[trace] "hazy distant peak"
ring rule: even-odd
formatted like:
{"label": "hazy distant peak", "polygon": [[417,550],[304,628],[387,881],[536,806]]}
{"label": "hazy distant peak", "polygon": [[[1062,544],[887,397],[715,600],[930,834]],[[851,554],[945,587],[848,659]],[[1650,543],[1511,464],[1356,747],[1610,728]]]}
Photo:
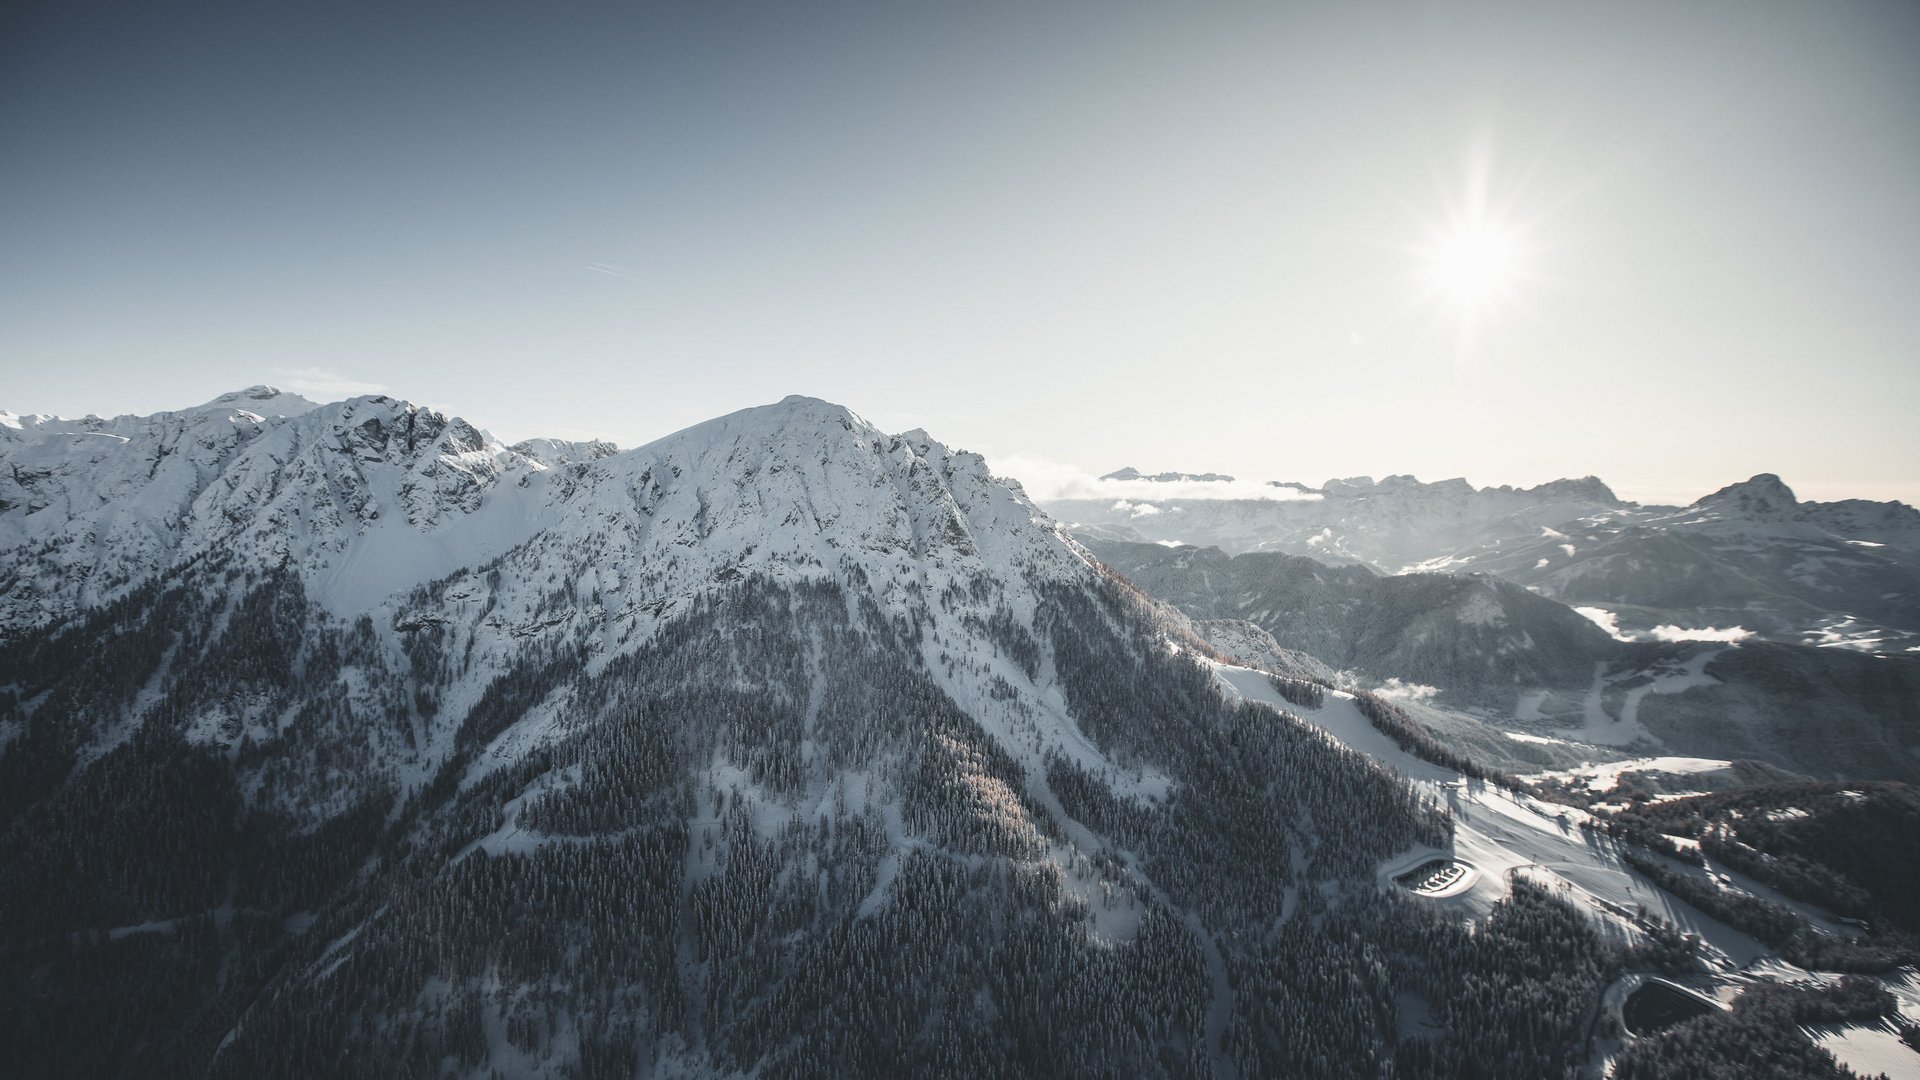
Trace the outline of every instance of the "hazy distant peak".
{"label": "hazy distant peak", "polygon": [[1416,490],[1434,494],[1459,496],[1466,497],[1475,494],[1476,490],[1465,478],[1455,477],[1424,484],[1411,475],[1402,477],[1391,477],[1382,482],[1382,487],[1403,487],[1409,490]]}
{"label": "hazy distant peak", "polygon": [[[1378,479],[1366,474],[1328,480],[1319,488],[1292,481],[1266,481],[1261,487],[1295,492],[1302,496],[1341,499],[1379,498],[1469,501],[1479,496],[1524,497],[1544,502],[1577,502],[1609,507],[1626,506],[1602,480],[1591,475],[1575,479],[1556,479],[1529,489],[1504,486],[1477,488],[1465,478],[1456,477],[1425,483],[1413,474],[1394,474]],[[1133,467],[1125,467],[1098,477],[1103,482],[1181,483],[1212,482],[1224,485],[1237,482],[1227,474],[1165,472],[1151,475]],[[1207,498],[1208,492],[1189,492],[1184,497]]]}
{"label": "hazy distant peak", "polygon": [[1304,495],[1324,495],[1323,489],[1315,488],[1295,481],[1268,481],[1268,486],[1276,488],[1291,490],[1298,492]]}
{"label": "hazy distant peak", "polygon": [[1799,502],[1789,487],[1774,473],[1761,473],[1745,481],[1726,486],[1696,501],[1695,507],[1721,509],[1752,517],[1786,516],[1799,508]]}
{"label": "hazy distant peak", "polygon": [[1550,481],[1529,489],[1521,489],[1521,493],[1557,499],[1572,499],[1621,506],[1621,501],[1606,483],[1596,476],[1589,475],[1581,478],[1566,478]]}
{"label": "hazy distant peak", "polygon": [[1475,489],[1464,478],[1453,478],[1425,484],[1412,474],[1394,474],[1378,480],[1366,475],[1328,481],[1322,486],[1327,495],[1334,497],[1379,494],[1429,493],[1448,495],[1471,496]]}
{"label": "hazy distant peak", "polygon": [[48,414],[17,414],[0,410],[0,428],[32,436],[37,432],[54,432],[75,429],[97,432],[120,428],[129,422],[146,423],[177,417],[192,422],[193,418],[219,415],[237,422],[256,422],[264,419],[298,417],[319,408],[315,402],[272,386],[262,384],[224,393],[202,404],[174,411],[163,411],[149,416],[132,414],[111,418],[93,414],[77,418]]}
{"label": "hazy distant peak", "polygon": [[1353,477],[1328,479],[1321,486],[1321,490],[1330,495],[1344,495],[1370,491],[1377,485],[1371,475],[1358,475]]}
{"label": "hazy distant peak", "polygon": [[1165,483],[1192,482],[1223,483],[1235,483],[1235,476],[1211,472],[1194,474],[1172,471],[1167,471],[1156,474],[1146,474],[1135,468],[1130,466],[1102,475],[1099,479],[1106,481],[1143,481]]}

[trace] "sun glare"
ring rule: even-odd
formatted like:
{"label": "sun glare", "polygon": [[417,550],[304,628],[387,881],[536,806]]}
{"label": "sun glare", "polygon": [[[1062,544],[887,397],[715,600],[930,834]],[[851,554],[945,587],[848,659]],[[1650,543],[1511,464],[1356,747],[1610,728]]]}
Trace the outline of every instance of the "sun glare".
{"label": "sun glare", "polygon": [[1489,222],[1473,221],[1456,225],[1439,236],[1423,253],[1430,282],[1437,292],[1462,308],[1478,310],[1508,297],[1519,278],[1519,245],[1512,231]]}

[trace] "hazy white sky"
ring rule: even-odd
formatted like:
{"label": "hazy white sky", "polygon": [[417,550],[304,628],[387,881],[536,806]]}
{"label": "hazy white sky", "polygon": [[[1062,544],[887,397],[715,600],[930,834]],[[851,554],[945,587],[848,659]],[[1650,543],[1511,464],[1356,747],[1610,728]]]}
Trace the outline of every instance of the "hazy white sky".
{"label": "hazy white sky", "polygon": [[[648,5],[183,3],[130,12],[78,1],[10,6],[0,38],[0,409],[70,413],[152,412],[266,380],[324,396],[376,388],[457,411],[509,438],[604,436],[630,446],[709,416],[797,392],[842,401],[886,428],[916,427],[993,457],[1308,480],[1368,472],[1521,484],[1593,472],[1634,498],[1686,499],[1761,470],[1781,473],[1804,497],[1920,497],[1920,6],[1912,3]],[[1485,288],[1436,288],[1432,251],[1471,217],[1502,250]]]}

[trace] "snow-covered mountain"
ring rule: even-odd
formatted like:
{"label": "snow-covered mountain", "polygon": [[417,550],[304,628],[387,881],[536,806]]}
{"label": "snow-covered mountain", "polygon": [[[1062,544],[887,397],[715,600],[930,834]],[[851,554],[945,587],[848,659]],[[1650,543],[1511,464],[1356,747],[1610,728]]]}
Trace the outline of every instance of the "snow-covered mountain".
{"label": "snow-covered mountain", "polygon": [[[532,1076],[611,1072],[835,1074],[1267,1073],[1299,1060],[1303,1046],[1252,1026],[1276,976],[1227,974],[1246,949],[1228,931],[1287,919],[1323,902],[1313,881],[1366,880],[1390,853],[1445,842],[1446,820],[1430,798],[1273,709],[1245,704],[1217,683],[1184,619],[1118,582],[982,461],[916,432],[888,436],[839,406],[801,396],[721,417],[633,450],[558,463],[549,445],[512,450],[457,419],[382,397],[315,406],[261,390],[159,417],[8,425],[7,648],[0,652],[0,925],[10,946],[99,935],[98,978],[64,1015],[8,1008],[0,1040],[29,1071],[261,1076],[357,1061],[384,1075],[401,1059]],[[193,971],[207,949],[233,972],[116,1008],[109,986],[157,986],[119,939],[157,944],[162,963]],[[57,1032],[117,1009],[125,1038],[77,1044]],[[1391,1052],[1371,1026],[1327,1044],[1369,1061]],[[4,984],[53,991],[43,970],[8,967]],[[1320,959],[1359,970],[1361,950]]]}
{"label": "snow-covered mountain", "polygon": [[[296,569],[316,597],[339,611],[357,610],[388,593],[429,580],[459,565],[495,556],[527,535],[526,512],[545,501],[544,465],[501,444],[464,421],[386,397],[364,397],[322,406],[262,385],[222,396],[202,406],[145,417],[87,418],[18,417],[0,424],[0,633],[59,625],[80,610],[113,601],[175,569],[204,560]],[[504,500],[492,497],[501,486],[522,489]]]}
{"label": "snow-covered mountain", "polygon": [[[5,416],[0,593],[0,1055],[22,1075],[263,1076],[1448,1076],[1471,1054],[1496,1077],[1562,1075],[1596,1058],[1588,1033],[1620,1014],[1605,995],[1642,958],[1728,970],[1769,950],[1748,932],[1672,902],[1648,907],[1713,942],[1701,948],[1623,906],[1627,888],[1658,892],[1617,848],[1520,796],[1472,790],[1468,775],[1386,745],[1411,730],[1385,702],[1312,683],[1326,668],[1239,616],[1200,627],[1103,564],[982,461],[919,432],[887,435],[840,406],[801,396],[727,415],[631,450],[539,440],[509,448],[459,419],[380,396],[318,406],[260,387],[191,410],[110,420]],[[1446,579],[1435,592],[1450,615],[1507,635],[1498,604],[1548,600]],[[1202,634],[1259,644],[1292,681],[1227,663]],[[1573,635],[1616,644],[1582,620]]]}
{"label": "snow-covered mountain", "polygon": [[1391,476],[1379,481],[1363,476],[1329,480],[1317,487],[1279,481],[1267,484],[1294,497],[1269,499],[1172,497],[1158,500],[1074,499],[1048,503],[1049,510],[1076,529],[1094,528],[1115,539],[1182,542],[1198,546],[1217,546],[1228,552],[1271,551],[1310,555],[1325,561],[1358,562],[1389,574],[1433,558],[1433,551],[1454,549],[1495,535],[1538,530],[1536,526],[1618,509],[1624,506],[1598,479],[1559,481],[1529,489],[1502,487],[1476,489],[1461,478],[1426,484],[1411,476]]}
{"label": "snow-covered mountain", "polygon": [[515,561],[575,562],[590,548],[608,610],[583,617],[617,619],[744,572],[830,577],[845,570],[877,574],[890,594],[903,562],[921,559],[950,576],[1027,566],[1080,564],[1046,520],[1009,489],[992,483],[978,455],[953,455],[922,432],[885,436],[838,406],[800,397],[718,419],[621,455],[609,444],[535,440],[509,448],[465,421],[378,395],[321,406],[258,386],[185,411],[109,420],[23,417],[0,429],[0,559],[5,559],[0,628],[52,626],[179,569],[205,561],[293,571],[309,597],[337,615],[359,613],[405,591],[515,552]]}
{"label": "snow-covered mountain", "polygon": [[1633,635],[1654,640],[1751,634],[1783,642],[1845,647],[1880,654],[1904,653],[1920,645],[1920,511],[1896,502],[1802,503],[1777,476],[1763,474],[1717,491],[1684,508],[1643,508],[1573,520],[1529,538],[1495,540],[1458,550],[1444,559],[1449,568],[1485,570],[1594,613]]}
{"label": "snow-covered mountain", "polygon": [[1223,652],[1271,670],[1347,682],[1392,695],[1479,759],[1521,771],[1606,745],[1641,754],[1758,761],[1778,770],[1822,778],[1920,779],[1920,655],[1885,655],[1748,640],[1627,641],[1605,631],[1590,617],[1491,574],[1425,572],[1381,576],[1359,565],[1327,565],[1306,557],[1088,539],[1089,550],[1140,587],[1193,617],[1198,631]]}
{"label": "snow-covered mountain", "polygon": [[1578,607],[1591,608],[1616,631],[1656,640],[1693,633],[1748,633],[1785,642],[1843,645],[1888,654],[1920,645],[1920,511],[1896,502],[1802,503],[1777,476],[1762,474],[1683,507],[1641,506],[1620,501],[1599,479],[1560,480],[1530,488],[1475,488],[1462,479],[1425,483],[1408,476],[1330,480],[1317,488],[1277,483],[1307,497],[1283,499],[1077,499],[1048,503],[1048,508],[1084,538],[1185,544],[1228,552],[1281,552],[1333,563],[1357,563],[1386,574],[1420,571],[1486,571]]}
{"label": "snow-covered mountain", "polygon": [[1090,550],[1149,593],[1201,620],[1246,619],[1274,636],[1280,645],[1380,682],[1388,679],[1448,689],[1450,699],[1511,706],[1517,691],[1545,687],[1583,687],[1591,681],[1595,664],[1612,657],[1620,645],[1591,622],[1560,604],[1490,575],[1417,574],[1386,576],[1354,564],[1328,565],[1306,557],[1264,552],[1230,556],[1219,550],[1090,540]]}
{"label": "snow-covered mountain", "polygon": [[[1097,573],[1017,491],[993,481],[978,455],[952,453],[920,432],[887,436],[839,406],[801,397],[719,418],[631,451],[551,469],[458,420],[382,396],[318,406],[258,387],[198,408],[137,419],[22,422],[7,461],[20,490],[5,510],[5,625],[16,633],[64,627],[103,605],[177,583],[207,592],[215,605],[234,601],[270,573],[321,617],[344,623],[365,615],[402,637],[426,628],[457,641],[469,673],[443,691],[464,709],[532,648],[581,647],[594,667],[643,643],[732,583],[750,579],[842,589],[880,617],[958,649],[988,626],[1031,635],[1039,588],[1086,584]],[[444,726],[419,731],[420,747],[386,758],[394,777],[419,782],[443,762],[455,732]],[[938,670],[963,701],[986,700],[1000,673],[993,664],[955,671],[950,660]],[[193,727],[231,741],[272,736],[257,710]],[[1077,748],[1059,732],[1021,737],[1020,756]],[[1048,708],[1036,692],[1009,699],[1008,712]]]}
{"label": "snow-covered mountain", "polygon": [[547,438],[537,438],[513,444],[512,450],[551,468],[578,463],[588,463],[618,453],[619,447],[608,440],[563,440]]}

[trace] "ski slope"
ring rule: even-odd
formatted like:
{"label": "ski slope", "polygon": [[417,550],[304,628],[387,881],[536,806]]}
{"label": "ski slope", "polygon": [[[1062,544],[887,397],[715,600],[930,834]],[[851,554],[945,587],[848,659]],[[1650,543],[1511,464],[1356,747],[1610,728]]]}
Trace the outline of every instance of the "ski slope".
{"label": "ski slope", "polygon": [[1664,892],[1644,875],[1625,864],[1611,838],[1578,827],[1589,815],[1578,809],[1539,803],[1420,759],[1398,747],[1360,714],[1352,695],[1330,690],[1319,709],[1298,707],[1280,697],[1263,671],[1216,663],[1216,675],[1231,694],[1304,719],[1342,743],[1408,778],[1450,810],[1456,824],[1452,849],[1415,848],[1381,865],[1377,877],[1383,887],[1391,886],[1393,878],[1437,857],[1455,860],[1475,871],[1468,886],[1430,899],[1478,919],[1509,894],[1516,874],[1553,888],[1623,934],[1631,934],[1634,917],[1649,914],[1700,937],[1709,963],[1722,970],[1736,970],[1772,953],[1765,945]]}

